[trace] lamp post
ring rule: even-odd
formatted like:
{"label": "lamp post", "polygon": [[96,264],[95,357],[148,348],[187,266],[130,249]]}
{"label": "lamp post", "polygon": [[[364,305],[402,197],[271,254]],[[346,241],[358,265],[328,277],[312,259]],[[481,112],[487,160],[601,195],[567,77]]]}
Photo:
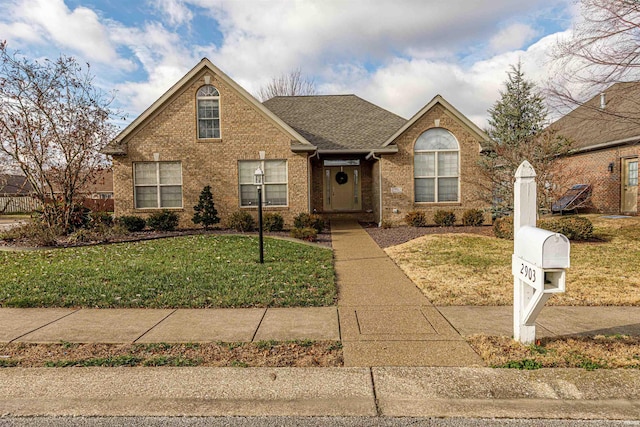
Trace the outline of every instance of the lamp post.
{"label": "lamp post", "polygon": [[264,173],[259,166],[254,173],[254,182],[257,188],[258,206],[258,216],[259,238],[259,260],[262,265],[264,262],[263,237],[263,229],[262,206],[262,190]]}

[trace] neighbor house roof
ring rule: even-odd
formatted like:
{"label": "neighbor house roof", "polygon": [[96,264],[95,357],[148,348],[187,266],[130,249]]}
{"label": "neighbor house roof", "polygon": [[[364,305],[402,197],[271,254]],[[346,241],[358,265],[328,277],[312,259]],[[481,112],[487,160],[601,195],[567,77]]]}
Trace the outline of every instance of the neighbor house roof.
{"label": "neighbor house roof", "polygon": [[186,86],[191,80],[195,78],[203,71],[208,70],[217,76],[243,97],[259,111],[292,138],[292,147],[297,147],[301,149],[314,150],[315,148],[305,139],[288,125],[266,108],[249,93],[224,73],[206,58],[203,58],[199,63],[186,74],[130,124],[116,136],[117,137],[102,150],[103,154],[118,155],[126,155],[127,151],[127,141],[130,136],[136,133],[140,126],[162,109],[163,106]]}
{"label": "neighbor house roof", "polygon": [[640,142],[640,82],[629,82],[627,83],[616,83],[604,91],[604,108],[601,108],[601,95],[599,94],[552,124],[549,129],[555,130],[560,135],[568,138],[573,141],[573,150],[577,152],[592,150],[630,143]]}
{"label": "neighbor house roof", "polygon": [[452,116],[467,127],[478,139],[480,150],[484,149],[483,143],[487,142],[489,138],[484,131],[483,131],[476,125],[454,107],[440,95],[438,94],[409,120],[400,128],[387,139],[383,145],[386,146],[394,144],[395,140],[400,136],[423,116],[438,104],[445,108],[446,111]]}
{"label": "neighbor house roof", "polygon": [[[399,128],[407,121],[403,118],[354,95],[317,95],[313,96],[277,96],[263,103],[271,111],[308,140],[312,145],[317,146],[320,153],[342,152],[365,153],[381,149],[385,141]],[[389,147],[391,153],[395,147]]]}
{"label": "neighbor house roof", "polygon": [[27,195],[32,194],[33,190],[32,186],[25,176],[20,175],[6,174],[2,174],[0,177],[0,195],[12,196],[15,195]]}

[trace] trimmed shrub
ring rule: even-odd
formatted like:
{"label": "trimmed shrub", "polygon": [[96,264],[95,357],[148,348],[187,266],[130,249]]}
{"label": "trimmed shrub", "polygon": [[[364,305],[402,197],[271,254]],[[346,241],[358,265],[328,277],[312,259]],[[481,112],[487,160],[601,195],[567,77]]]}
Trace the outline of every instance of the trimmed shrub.
{"label": "trimmed shrub", "polygon": [[[35,217],[37,221],[58,226],[63,226],[64,221],[63,221],[65,209],[62,206],[51,203],[47,203],[42,208],[35,211]],[[70,233],[77,229],[86,227],[89,223],[90,220],[89,215],[90,210],[87,208],[79,204],[74,204],[70,209],[68,225],[68,229],[63,231],[66,233]]]}
{"label": "trimmed shrub", "polygon": [[493,230],[496,237],[503,239],[513,239],[513,229],[514,225],[512,216],[505,216],[495,220],[493,226]]}
{"label": "trimmed shrub", "polygon": [[441,227],[446,226],[452,226],[455,224],[456,218],[454,211],[438,210],[434,214],[433,221],[434,219],[435,224]]}
{"label": "trimmed shrub", "polygon": [[144,218],[137,216],[121,216],[116,219],[116,224],[124,228],[129,232],[138,232],[143,230],[146,226],[146,222]]}
{"label": "trimmed shrub", "polygon": [[317,235],[318,233],[316,229],[311,227],[306,227],[304,228],[295,228],[291,230],[290,235],[295,238],[311,242],[317,241]]}
{"label": "trimmed shrub", "polygon": [[484,214],[482,210],[476,209],[469,209],[463,213],[462,220],[462,224],[465,226],[478,226],[483,225],[484,221]]}
{"label": "trimmed shrub", "polygon": [[231,214],[227,220],[227,227],[235,230],[241,232],[246,232],[254,230],[256,226],[255,221],[253,217],[249,212],[242,210],[235,212]]}
{"label": "trimmed shrub", "polygon": [[159,212],[155,212],[149,216],[147,220],[147,224],[152,230],[161,231],[171,231],[175,230],[178,224],[178,215],[174,212],[167,210],[163,210]]}
{"label": "trimmed shrub", "polygon": [[284,226],[284,222],[283,218],[280,214],[276,213],[267,213],[263,215],[263,226],[266,231],[275,232],[283,230]]}
{"label": "trimmed shrub", "polygon": [[214,204],[213,197],[210,186],[205,186],[200,195],[198,204],[194,206],[194,214],[191,221],[195,224],[202,224],[206,230],[212,225],[219,223],[220,219],[217,214],[218,214]]}
{"label": "trimmed shrub", "polygon": [[409,211],[405,216],[404,220],[409,226],[418,227],[427,227],[427,221],[426,216],[424,212],[418,211]]}
{"label": "trimmed shrub", "polygon": [[110,213],[102,211],[91,211],[89,214],[89,226],[93,228],[103,228],[110,227],[114,224],[113,217]]}
{"label": "trimmed shrub", "polygon": [[57,240],[64,234],[62,229],[58,226],[49,227],[46,223],[35,221],[37,222],[30,222],[18,227],[15,227],[0,234],[0,238],[7,241],[24,240],[35,246],[45,247],[57,245]]}
{"label": "trimmed shrub", "polygon": [[294,228],[314,228],[319,234],[323,231],[325,227],[325,223],[323,219],[320,215],[315,214],[311,214],[303,212],[294,217]]}
{"label": "trimmed shrub", "polygon": [[593,223],[587,218],[579,216],[569,216],[567,217],[551,218],[538,221],[538,227],[554,232],[563,234],[570,240],[587,240],[593,237]]}

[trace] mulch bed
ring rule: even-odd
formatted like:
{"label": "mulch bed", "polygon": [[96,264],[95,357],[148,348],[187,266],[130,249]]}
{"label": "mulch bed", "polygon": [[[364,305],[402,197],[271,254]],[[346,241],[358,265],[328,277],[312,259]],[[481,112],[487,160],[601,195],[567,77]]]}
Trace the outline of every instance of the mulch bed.
{"label": "mulch bed", "polygon": [[479,226],[475,227],[469,226],[439,227],[419,227],[401,226],[389,228],[379,228],[376,224],[368,223],[360,223],[378,245],[383,249],[392,246],[398,245],[426,235],[436,234],[459,233],[477,234],[488,236],[494,236],[493,229],[491,226]]}

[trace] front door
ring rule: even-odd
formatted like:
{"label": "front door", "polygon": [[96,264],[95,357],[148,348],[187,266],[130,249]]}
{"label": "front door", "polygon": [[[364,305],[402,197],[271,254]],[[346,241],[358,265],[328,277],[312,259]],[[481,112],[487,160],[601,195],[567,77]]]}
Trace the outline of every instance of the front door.
{"label": "front door", "polygon": [[324,211],[350,211],[361,210],[360,183],[360,166],[337,166],[333,167],[324,167]]}
{"label": "front door", "polygon": [[623,159],[622,169],[623,173],[622,178],[622,201],[621,211],[625,213],[637,213],[638,189],[638,161],[637,157],[632,159]]}

